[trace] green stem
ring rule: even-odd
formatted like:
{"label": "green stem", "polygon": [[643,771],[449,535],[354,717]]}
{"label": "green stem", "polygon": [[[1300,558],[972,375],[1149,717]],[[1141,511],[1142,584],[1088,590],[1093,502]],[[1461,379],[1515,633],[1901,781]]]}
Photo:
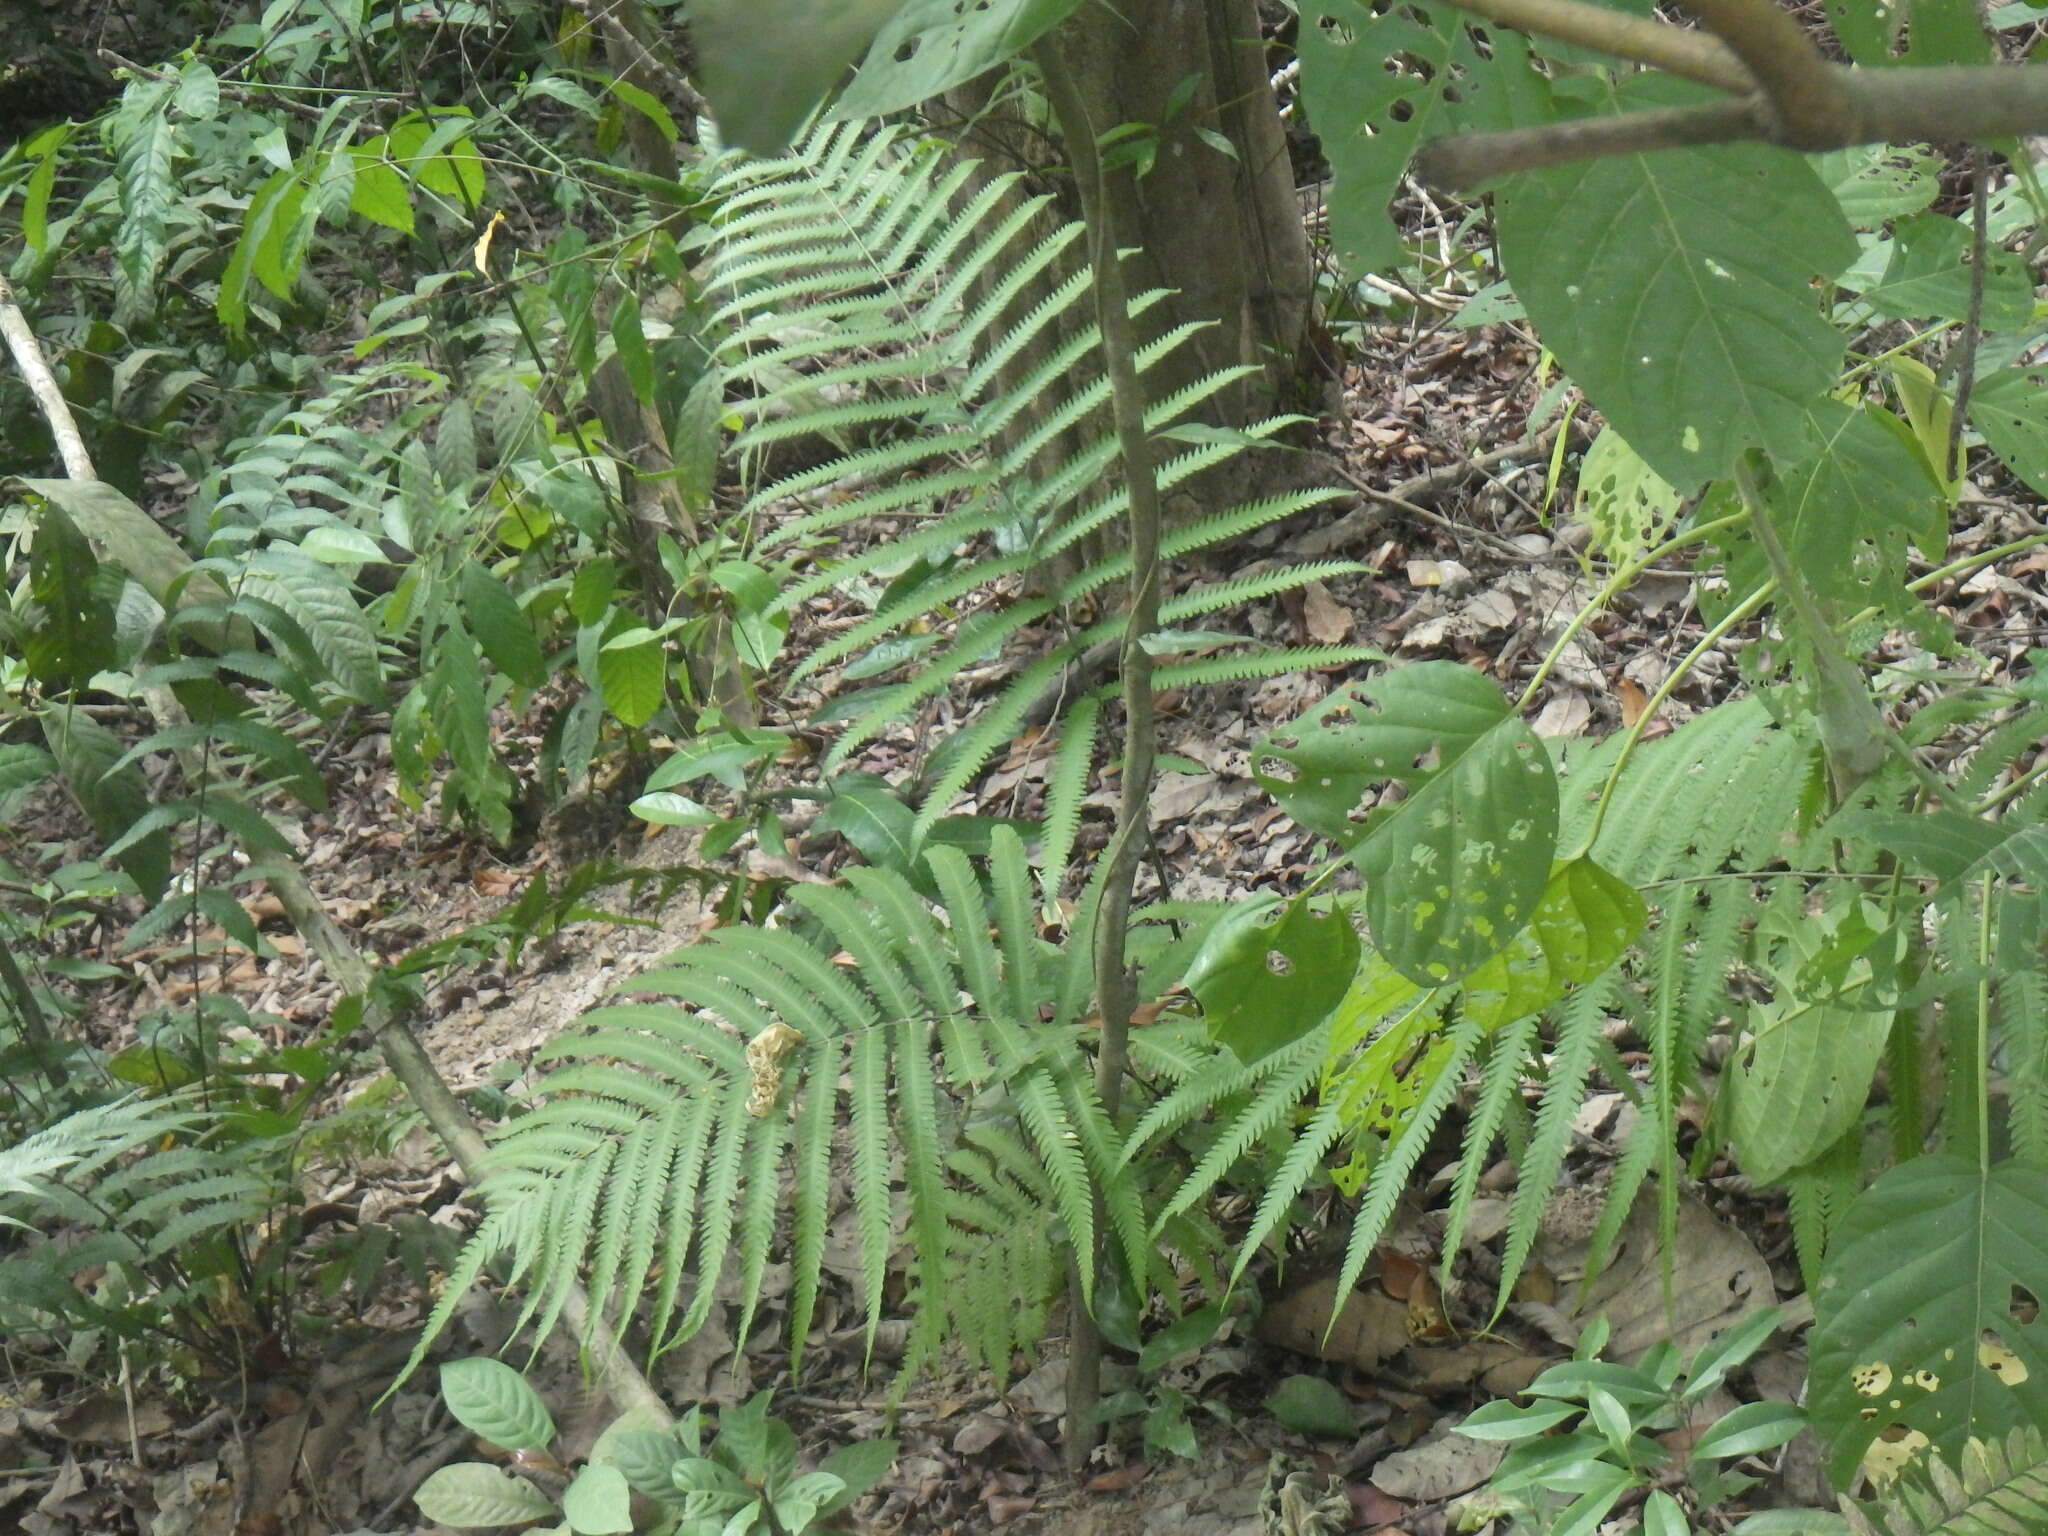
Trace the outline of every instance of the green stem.
{"label": "green stem", "polygon": [[1868,690],[1862,671],[1847,655],[1814,594],[1779,539],[1757,481],[1753,459],[1747,457],[1737,466],[1736,485],[1751,518],[1752,532],[1785,595],[1815,662],[1823,742],[1837,803],[1879,767],[1888,751],[1896,754],[1927,793],[1939,800],[1946,789],[1893,731]]}
{"label": "green stem", "polygon": [[1517,713],[1526,710],[1559,661],[1567,646],[1606,605],[1646,570],[1660,563],[1676,551],[1707,540],[1745,521],[1748,513],[1736,513],[1684,531],[1644,554],[1616,568],[1596,594],[1579,608],[1543,657],[1516,704]]}
{"label": "green stem", "polygon": [[1765,604],[1776,590],[1776,582],[1766,582],[1707,631],[1647,700],[1634,725],[1630,727],[1602,786],[1589,829],[1574,857],[1583,856],[1595,845],[1622,775],[1648,727],[1675,688],[1697,664],[1700,658],[1721,644],[1726,637]]}
{"label": "green stem", "polygon": [[[1126,723],[1118,824],[1109,847],[1091,940],[1102,1037],[1095,1071],[1098,1093],[1109,1121],[1116,1122],[1128,1060],[1128,1034],[1137,996],[1126,954],[1129,920],[1146,831],[1156,756],[1156,726],[1151,657],[1143,642],[1157,624],[1160,590],[1160,500],[1136,364],[1138,345],[1122,274],[1114,210],[1097,150],[1095,125],[1055,45],[1047,38],[1032,49],[1074,170],[1089,241],[1097,318],[1110,386],[1111,411],[1128,498],[1128,529],[1133,561],[1120,661]],[[1085,1468],[1099,1426],[1093,1421],[1100,1390],[1101,1336],[1083,1303],[1088,1281],[1100,1268],[1104,1223],[1097,1219],[1095,1253],[1073,1255],[1078,1272],[1070,1289],[1071,1331],[1066,1432],[1066,1465],[1075,1475]]]}

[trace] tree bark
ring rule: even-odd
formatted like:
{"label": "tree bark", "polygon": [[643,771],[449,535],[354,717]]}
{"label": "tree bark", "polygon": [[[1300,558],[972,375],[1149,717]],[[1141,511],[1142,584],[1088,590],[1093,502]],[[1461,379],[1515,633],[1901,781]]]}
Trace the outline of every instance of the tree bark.
{"label": "tree bark", "polygon": [[[1178,290],[1148,331],[1191,321],[1216,322],[1146,374],[1147,394],[1154,400],[1214,370],[1250,363],[1263,370],[1215,402],[1234,425],[1269,413],[1294,396],[1312,287],[1310,255],[1252,0],[1154,0],[1140,5],[1081,7],[1054,36],[1098,135],[1121,123],[1153,124],[1157,151],[1143,178],[1112,177],[1125,200],[1116,217],[1119,235],[1138,252],[1126,263],[1127,283],[1134,292],[1157,286]],[[1186,103],[1165,120],[1176,89],[1186,80],[1197,81]],[[1225,154],[1197,130],[1227,139],[1236,155]]]}
{"label": "tree bark", "polygon": [[[1185,322],[1206,326],[1143,376],[1145,395],[1155,401],[1214,371],[1245,364],[1260,368],[1201,407],[1202,420],[1238,426],[1297,404],[1314,272],[1252,0],[1147,0],[1142,4],[1084,6],[1047,40],[1066,66],[1096,136],[1126,122],[1148,124],[1155,141],[1151,169],[1140,179],[1122,168],[1105,179],[1120,244],[1132,252],[1125,265],[1127,290],[1170,289],[1174,295],[1148,311],[1141,322],[1146,339]],[[1060,219],[1079,219],[1080,205],[1059,166],[1071,162],[1042,120],[1028,120],[1007,104],[990,105],[1003,82],[999,73],[948,94],[960,148],[998,170],[1025,169],[1031,190],[1060,190]],[[1241,498],[1258,460],[1242,456],[1168,496],[1166,521],[1177,525]],[[1061,338],[1050,332],[1011,363],[1008,378],[1024,376]],[[1071,440],[1047,446],[1047,466],[1061,462],[1077,446]],[[1193,81],[1192,94],[1167,117],[1180,82]],[[1217,148],[1203,133],[1231,143],[1234,155]],[[1075,549],[1063,564],[1102,553]]]}

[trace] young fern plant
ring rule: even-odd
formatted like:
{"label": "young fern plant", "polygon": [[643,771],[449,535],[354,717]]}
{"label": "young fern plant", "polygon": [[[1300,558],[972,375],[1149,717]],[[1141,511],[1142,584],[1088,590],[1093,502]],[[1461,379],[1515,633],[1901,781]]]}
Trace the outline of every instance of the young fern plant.
{"label": "young fern plant", "polygon": [[[852,868],[843,887],[808,885],[794,893],[790,926],[722,928],[631,983],[630,997],[593,1010],[536,1058],[547,1067],[525,1111],[497,1131],[481,1194],[486,1208],[407,1367],[417,1366],[471,1284],[502,1254],[528,1297],[522,1320],[553,1328],[572,1280],[587,1272],[592,1335],[642,1320],[653,1356],[689,1338],[705,1321],[728,1273],[742,1298],[739,1337],[750,1331],[766,1265],[781,1250],[792,1263],[789,1345],[796,1367],[818,1303],[836,1187],[845,1187],[859,1246],[857,1293],[872,1348],[893,1254],[907,1249],[912,1327],[906,1370],[952,1339],[1000,1377],[1017,1351],[1035,1344],[1049,1294],[1066,1279],[1060,1252],[1089,1253],[1099,1219],[1120,1267],[1142,1282],[1155,1266],[1140,1184],[1095,1093],[1088,1054],[1089,957],[1083,944],[1054,947],[1040,936],[1023,842],[999,829],[985,874],[956,849],[934,845],[923,857],[943,906],[936,909],[900,873]],[[1163,1070],[1175,1047],[1165,1040],[1144,1062]],[[1087,933],[1092,890],[1070,928]]]}
{"label": "young fern plant", "polygon": [[[744,423],[732,447],[745,458],[797,437],[831,436],[841,451],[758,488],[740,515],[764,526],[756,551],[785,561],[775,612],[790,613],[826,591],[856,619],[803,658],[796,671],[835,692],[873,679],[872,690],[833,700],[832,713],[846,722],[822,765],[828,776],[973,664],[1028,638],[1034,653],[926,771],[915,830],[920,838],[1025,722],[1063,696],[1085,739],[1109,690],[1086,687],[1086,658],[1111,655],[1125,628],[1120,612],[1077,620],[1093,595],[1128,578],[1129,550],[1090,556],[1127,513],[1128,493],[1113,479],[1117,456],[1088,269],[1045,284],[1084,232],[1072,223],[1041,237],[1031,231],[1047,197],[1022,197],[1015,175],[986,178],[909,131],[852,125],[825,128],[777,159],[730,159],[709,173],[707,193],[720,210],[702,236],[710,249],[706,289],[724,385]],[[1163,493],[1269,439],[1299,417],[1277,417],[1228,434],[1199,426],[1198,409],[1248,370],[1215,372],[1148,406],[1147,429],[1188,443],[1158,468]],[[1183,664],[1162,659],[1158,686],[1269,675],[1372,658],[1369,647],[1260,648],[1249,641]],[[1324,561],[1181,587],[1161,605],[1162,629],[1361,567]],[[1161,556],[1184,557],[1344,494],[1312,489],[1252,500],[1167,533]],[[1093,753],[1087,747],[1058,755],[1054,799],[1077,801]],[[1185,325],[1151,338],[1136,358],[1141,376],[1191,337]],[[1009,364],[1042,337],[1057,337],[1042,362],[1012,379]],[[862,547],[835,558],[830,546],[859,527]],[[1154,290],[1130,302],[1138,320],[1164,296]]]}

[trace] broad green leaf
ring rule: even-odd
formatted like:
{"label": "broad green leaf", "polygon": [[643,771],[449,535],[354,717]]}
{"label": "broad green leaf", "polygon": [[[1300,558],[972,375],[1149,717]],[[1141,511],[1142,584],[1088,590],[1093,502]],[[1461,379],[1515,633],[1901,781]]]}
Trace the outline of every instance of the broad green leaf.
{"label": "broad green leaf", "polygon": [[[1745,449],[1762,446],[1774,459],[1793,464],[1810,455],[1806,411],[1834,383],[1844,338],[1822,315],[1813,280],[1835,276],[1856,258],[1856,244],[1835,200],[1805,162],[1768,148],[1732,145],[1588,160],[1511,179],[1501,191],[1499,218],[1503,262],[1545,344],[1609,422],[1659,475],[1683,492],[1730,473]],[[1667,107],[1701,100],[1701,89],[1640,76],[1613,94],[1616,110]]]}
{"label": "broad green leaf", "polygon": [[1297,1374],[1286,1377],[1264,1402],[1265,1410],[1286,1427],[1297,1433],[1324,1438],[1346,1438],[1357,1432],[1356,1413],[1339,1389],[1323,1377]]}
{"label": "broad green leaf", "polygon": [[2002,463],[2038,494],[2048,495],[2048,369],[2037,365],[2005,369],[1979,380],[1970,404],[1971,419]]}
{"label": "broad green leaf", "polygon": [[2018,1425],[2048,1423],[2048,1337],[2020,1298],[2038,1297],[2048,1275],[2048,1170],[2008,1162],[1981,1169],[1971,1160],[1940,1154],[1915,1158],[1887,1172],[1848,1208],[1824,1262],[1810,1341],[1809,1406],[1816,1428],[1828,1445],[1830,1478],[1845,1487],[1871,1443],[1888,1429],[1920,1433],[1953,1465],[1968,1439],[2001,1437]]}
{"label": "broad green leaf", "polygon": [[582,1468],[562,1495],[562,1514],[576,1536],[622,1536],[634,1529],[631,1507],[631,1489],[625,1476],[617,1466],[591,1463]]}
{"label": "broad green leaf", "polygon": [[362,217],[410,236],[414,231],[414,218],[407,179],[384,158],[388,139],[381,133],[350,150],[354,165],[350,199],[350,210]]}
{"label": "broad green leaf", "polygon": [[[225,604],[229,594],[213,575],[206,572],[192,573],[193,559],[150,515],[114,487],[102,481],[57,480],[10,477],[0,483],[0,488],[10,493],[27,492],[47,503],[46,518],[53,510],[84,538],[97,561],[126,570],[159,604],[170,604],[176,587],[176,606]],[[249,646],[252,636],[247,624],[202,618],[197,625],[197,638],[216,651]]]}
{"label": "broad green leaf", "polygon": [[665,648],[658,639],[648,638],[640,644],[616,648],[607,644],[597,656],[597,680],[607,708],[619,721],[635,729],[645,725],[662,703],[665,684]]}
{"label": "broad green leaf", "polygon": [[[1347,844],[1367,879],[1365,909],[1374,942],[1404,975],[1430,986],[1457,980],[1507,948],[1530,920],[1550,876],[1558,822],[1558,783],[1546,750],[1486,678],[1454,662],[1427,662],[1392,669],[1373,681],[1337,693],[1303,721],[1261,743],[1252,756],[1255,776],[1298,820]],[[1354,817],[1369,787],[1391,780],[1407,789],[1407,798],[1366,818],[1363,837]]]}
{"label": "broad green leaf", "polygon": [[1903,148],[1873,143],[1810,156],[1812,165],[1838,201],[1846,219],[1853,226],[1869,228],[1924,210],[1940,193],[1941,162],[1923,146]]}
{"label": "broad green leaf", "polygon": [[472,560],[464,565],[457,581],[463,611],[486,656],[513,682],[523,688],[539,688],[547,679],[546,663],[531,623],[510,590],[480,563]]}
{"label": "broad green leaf", "polygon": [[1533,918],[1535,931],[1553,971],[1569,983],[1585,983],[1599,976],[1617,959],[1647,921],[1647,910],[1636,890],[1587,856],[1560,863],[1552,873]]}
{"label": "broad green leaf", "polygon": [[[1866,606],[1897,606],[1909,542],[1931,558],[1938,558],[1947,541],[1946,497],[1922,453],[1867,413],[1831,400],[1812,401],[1803,415],[1810,451],[1799,463],[1787,466],[1763,487],[1763,497],[1787,553],[1820,598],[1854,611]],[[1768,573],[1746,530],[1730,540],[1737,587]],[[1731,489],[1710,496],[1703,515],[1716,516],[1737,506]]]}
{"label": "broad green leaf", "polygon": [[[1489,56],[1482,57],[1463,18],[1451,10],[1404,4],[1380,10],[1355,0],[1314,0],[1300,8],[1296,48],[1301,64],[1301,93],[1335,177],[1327,199],[1334,256],[1350,276],[1397,265],[1403,259],[1400,237],[1387,212],[1417,145],[1425,138],[1460,129],[1493,129],[1544,122],[1554,116],[1544,82],[1527,67],[1527,44],[1507,29],[1488,29]],[[1446,86],[1457,81],[1456,101],[1447,100]]]}
{"label": "broad green leaf", "polygon": [[690,9],[691,34],[700,62],[700,79],[726,143],[759,155],[780,152],[898,9],[899,0],[695,0]]}
{"label": "broad green leaf", "polygon": [[391,159],[410,168],[418,185],[451,200],[462,212],[472,212],[481,206],[486,188],[482,158],[467,131],[472,115],[464,108],[445,107],[426,112],[410,112],[397,119],[388,131]]}
{"label": "broad green leaf", "polygon": [[1684,498],[1666,481],[1654,472],[1615,430],[1604,426],[1586,453],[1578,479],[1581,515],[1592,533],[1595,548],[1610,562],[1619,563],[1638,557],[1659,538],[1678,513]]}
{"label": "broad green leaf", "polygon": [[[1930,317],[1961,321],[1971,319],[1973,268],[1970,255],[1973,242],[1971,230],[1953,218],[1928,214],[1902,220],[1894,227],[1891,259],[1879,282],[1861,292],[1861,298],[1880,314],[1919,321]],[[2031,279],[2025,268],[2009,253],[1994,247],[1982,282],[1982,324],[1994,329],[2009,330],[2025,326],[2032,318],[2034,302]]]}
{"label": "broad green leaf", "polygon": [[530,1483],[489,1464],[470,1462],[441,1467],[429,1476],[414,1495],[414,1501],[428,1519],[457,1528],[491,1527],[519,1525],[553,1515],[555,1506]]}
{"label": "broad green leaf", "polygon": [[954,0],[906,0],[883,27],[861,61],[858,77],[845,89],[830,116],[838,120],[878,117],[910,108],[1016,57],[1078,7],[1079,0],[994,0],[968,7]]}
{"label": "broad green leaf", "polygon": [[540,1396],[518,1371],[501,1361],[484,1356],[448,1362],[440,1370],[441,1391],[450,1412],[465,1428],[506,1450],[536,1450],[548,1448],[555,1436],[555,1426]]}
{"label": "broad green leaf", "polygon": [[1245,1062],[1255,1061],[1295,1041],[1321,1023],[1347,994],[1357,971],[1361,947],[1347,912],[1341,908],[1320,915],[1310,909],[1306,897],[1298,897],[1281,907],[1276,921],[1268,903],[1249,903],[1234,910],[1213,927],[1186,972],[1185,983],[1201,1004],[1210,1035]]}

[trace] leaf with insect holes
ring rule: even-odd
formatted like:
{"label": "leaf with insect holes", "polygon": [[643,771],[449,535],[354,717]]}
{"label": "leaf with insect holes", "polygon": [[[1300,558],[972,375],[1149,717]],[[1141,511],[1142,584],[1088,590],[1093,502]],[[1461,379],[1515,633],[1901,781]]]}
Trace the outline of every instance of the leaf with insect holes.
{"label": "leaf with insect holes", "polygon": [[1845,1487],[1872,1443],[1888,1431],[1922,1436],[1945,1461],[1960,1459],[1968,1440],[2000,1438],[2019,1425],[2048,1423],[2048,1348],[2036,1310],[2048,1273],[2048,1171],[2011,1161],[1981,1168],[1973,1159],[1936,1155],[1915,1157],[1884,1174],[1850,1206],[1826,1256],[1815,1300],[1809,1377],[1811,1418],[1829,1449],[1829,1472],[1836,1485]]}
{"label": "leaf with insect holes", "polygon": [[1255,1061],[1301,1037],[1321,1022],[1348,993],[1362,948],[1347,913],[1341,909],[1319,915],[1311,910],[1303,897],[1286,904],[1275,922],[1273,902],[1255,902],[1240,907],[1212,928],[1186,975],[1186,984],[1202,1005],[1211,1035],[1245,1061]]}
{"label": "leaf with insect holes", "polygon": [[[1551,875],[1558,825],[1558,782],[1546,749],[1486,677],[1454,662],[1426,662],[1391,670],[1372,681],[1340,691],[1302,721],[1261,743],[1252,756],[1255,776],[1300,822],[1345,844],[1366,877],[1366,916],[1376,945],[1405,976],[1429,986],[1455,981],[1506,949],[1531,919]],[[1365,793],[1388,781],[1403,788],[1406,798],[1359,817]]]}

